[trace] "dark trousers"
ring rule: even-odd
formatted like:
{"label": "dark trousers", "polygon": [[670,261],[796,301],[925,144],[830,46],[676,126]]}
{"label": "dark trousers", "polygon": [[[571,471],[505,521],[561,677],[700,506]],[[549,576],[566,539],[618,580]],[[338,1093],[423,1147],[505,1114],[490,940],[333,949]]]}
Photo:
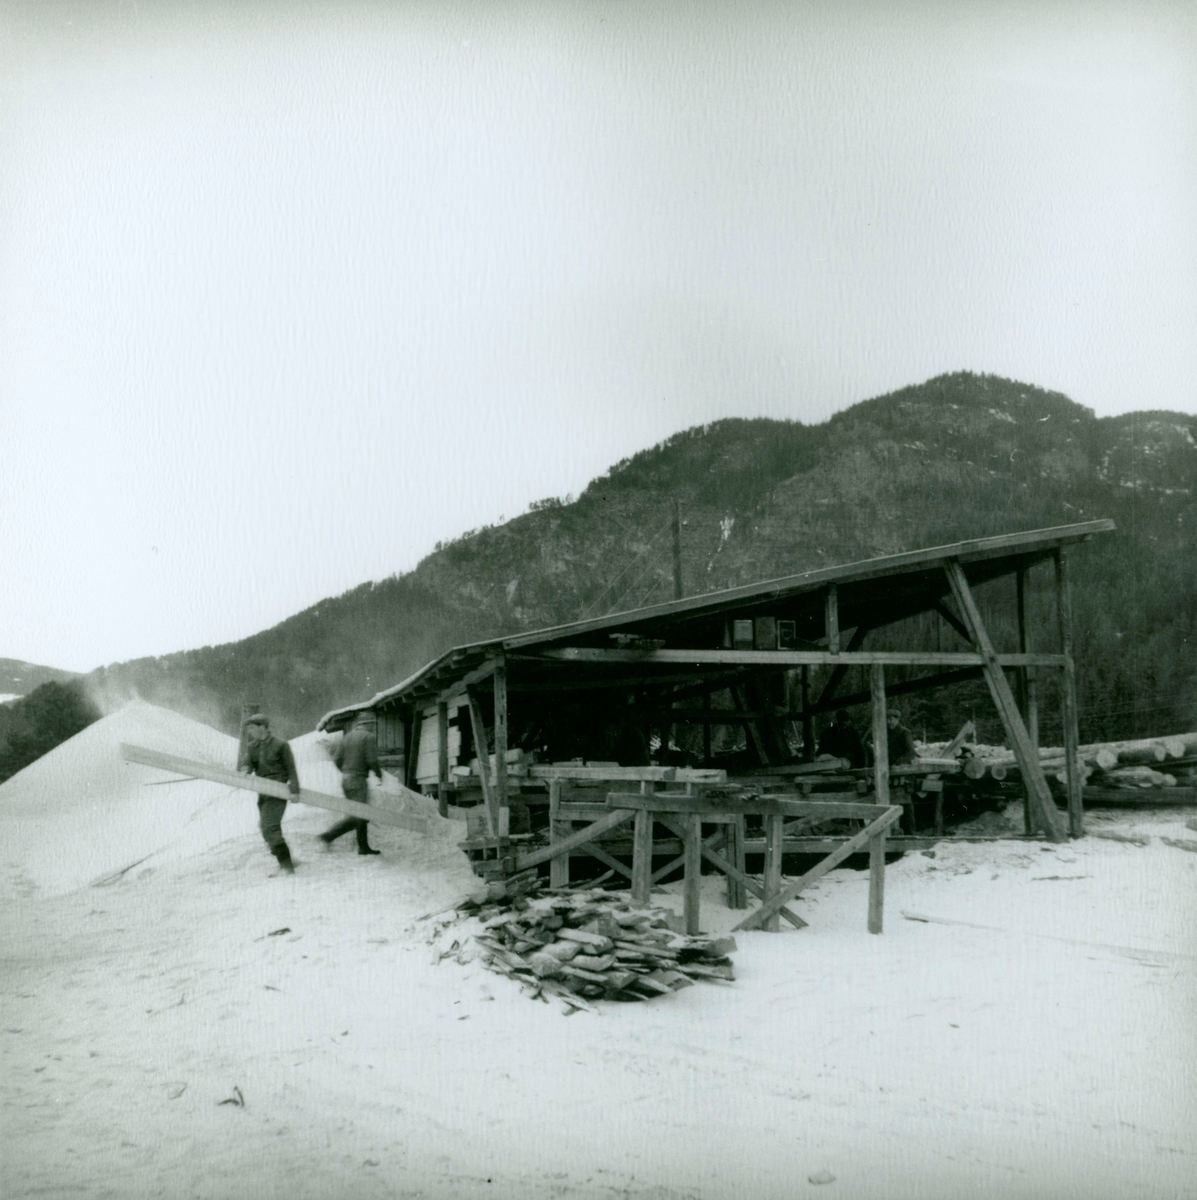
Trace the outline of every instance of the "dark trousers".
{"label": "dark trousers", "polygon": [[260,829],[263,837],[273,853],[280,847],[287,847],[281,829],[281,824],[287,804],[287,800],[269,796],[259,796],[258,800]]}
{"label": "dark trousers", "polygon": [[[325,841],[330,843],[351,830],[356,831],[358,850],[368,849],[368,821],[353,817],[346,817],[334,824],[320,836]],[[367,779],[350,776],[342,780],[342,791],[346,798],[368,804],[368,792]]]}

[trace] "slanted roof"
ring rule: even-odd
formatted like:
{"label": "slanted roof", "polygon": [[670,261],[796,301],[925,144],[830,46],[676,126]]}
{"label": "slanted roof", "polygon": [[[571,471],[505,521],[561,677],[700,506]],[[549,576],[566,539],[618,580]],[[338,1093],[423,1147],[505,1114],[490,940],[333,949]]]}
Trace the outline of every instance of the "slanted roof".
{"label": "slanted roof", "polygon": [[[975,539],[839,565],[533,631],[456,646],[400,683],[362,702],[334,710],[320,719],[317,728],[338,728],[352,714],[364,709],[426,703],[497,655],[528,652],[562,646],[611,646],[613,634],[658,639],[670,648],[703,648],[719,646],[726,620],[771,615],[794,620],[799,640],[811,646],[823,638],[823,599],[829,584],[836,584],[840,626],[878,628],[934,608],[949,591],[943,567],[951,560],[960,561],[974,586],[1047,561],[1058,548],[1115,529],[1114,522],[1106,519]],[[584,671],[577,664],[559,664],[554,670]]]}

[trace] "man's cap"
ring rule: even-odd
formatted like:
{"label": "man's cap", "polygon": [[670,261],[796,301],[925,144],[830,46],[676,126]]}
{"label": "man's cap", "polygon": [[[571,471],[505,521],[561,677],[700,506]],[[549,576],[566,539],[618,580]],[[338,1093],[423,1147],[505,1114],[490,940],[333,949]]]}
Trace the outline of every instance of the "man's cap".
{"label": "man's cap", "polygon": [[265,714],[257,713],[245,718],[244,725],[258,725],[269,726],[269,719]]}
{"label": "man's cap", "polygon": [[356,719],[358,723],[376,723],[376,717],[373,711],[366,710],[366,711],[359,712]]}

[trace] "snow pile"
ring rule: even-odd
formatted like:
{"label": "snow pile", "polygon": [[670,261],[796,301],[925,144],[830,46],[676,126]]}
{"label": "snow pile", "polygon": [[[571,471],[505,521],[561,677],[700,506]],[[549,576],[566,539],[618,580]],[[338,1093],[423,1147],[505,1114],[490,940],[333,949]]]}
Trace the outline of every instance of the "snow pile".
{"label": "snow pile", "polygon": [[153,855],[189,856],[254,828],[256,809],[245,792],[201,780],[186,780],[153,768],[127,763],[120,757],[120,743],[128,742],[233,769],[236,763],[238,740],[179,714],[135,700],[117,712],[89,726],[0,785],[0,836],[4,840],[0,887],[6,894],[62,894],[129,868]]}

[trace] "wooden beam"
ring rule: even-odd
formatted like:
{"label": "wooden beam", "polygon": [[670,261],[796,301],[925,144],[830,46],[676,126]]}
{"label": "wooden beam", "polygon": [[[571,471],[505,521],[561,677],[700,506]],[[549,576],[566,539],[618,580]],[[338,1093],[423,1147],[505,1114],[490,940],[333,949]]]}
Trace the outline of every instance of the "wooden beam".
{"label": "wooden beam", "polygon": [[757,928],[783,906],[788,904],[809,886],[867,844],[871,839],[897,821],[901,814],[901,807],[893,806],[884,810],[877,818],[851,838],[844,842],[832,853],[799,879],[787,886],[769,901],[751,913],[733,928],[737,931]]}
{"label": "wooden beam", "polygon": [[1078,755],[1079,732],[1075,666],[1073,656],[1071,588],[1065,547],[1059,547],[1054,555],[1058,619],[1061,649],[1065,661],[1062,670],[1062,713],[1064,738],[1066,787],[1068,799],[1069,833],[1074,837],[1082,837],[1084,832],[1083,807],[1083,780]]}
{"label": "wooden beam", "polygon": [[[816,712],[821,710],[825,706],[830,706],[834,696],[849,669],[847,665],[838,664],[834,666],[826,682],[814,707]],[[855,628],[846,648],[848,652],[857,652],[870,631],[870,627],[862,623]]]}
{"label": "wooden beam", "polygon": [[[496,659],[493,666],[493,705],[495,802],[500,811],[509,807],[507,763],[508,735],[507,673],[505,662],[501,659]],[[485,755],[479,755],[480,766],[485,771],[491,770]]]}
{"label": "wooden beam", "polygon": [[840,650],[840,638],[838,596],[838,585],[834,583],[829,583],[825,599],[825,631],[829,653],[838,654]]}
{"label": "wooden beam", "polygon": [[[751,720],[743,720],[742,723],[757,755],[759,763],[767,766],[770,762],[770,756],[756,722]],[[732,694],[741,709],[749,708],[743,686],[732,687]]]}
{"label": "wooden beam", "polygon": [[632,819],[635,811],[628,809],[621,809],[612,812],[607,816],[562,840],[544,848],[517,857],[516,870],[521,871],[565,853]]}
{"label": "wooden beam", "polygon": [[[734,882],[741,891],[750,892],[759,899],[763,899],[765,894],[763,888],[750,876],[746,873],[741,865],[736,865],[716,853],[709,845],[709,840],[703,844],[703,857],[726,875],[730,883]],[[784,906],[779,911],[779,915],[784,918],[796,929],[806,928],[808,923]],[[746,908],[747,900],[734,905],[729,902],[729,908]],[[676,831],[679,827],[666,819],[665,823]]]}
{"label": "wooden beam", "polygon": [[945,569],[956,602],[963,614],[973,641],[985,658],[985,678],[1018,762],[1024,783],[1031,789],[1032,803],[1036,818],[1043,826],[1046,837],[1053,842],[1064,842],[1068,836],[1061,822],[1043,772],[1038,753],[1032,744],[1001,666],[1001,660],[994,650],[961,564],[950,560]]}
{"label": "wooden beam", "polygon": [[612,810],[644,810],[657,813],[680,814],[696,813],[708,821],[729,821],[739,814],[801,818],[810,817],[822,820],[843,819],[872,819],[877,813],[876,803],[797,799],[792,795],[780,796],[760,795],[703,797],[664,792],[645,794],[612,792],[607,795],[607,807]]}
{"label": "wooden beam", "polygon": [[800,695],[802,715],[803,758],[809,762],[814,759],[815,755],[813,716],[810,705],[810,666],[802,666],[800,670]]}
{"label": "wooden beam", "polygon": [[644,809],[636,811],[633,839],[632,903],[641,907],[647,907],[651,901],[651,885],[654,817]]}
{"label": "wooden beam", "polygon": [[724,768],[690,768],[653,766],[631,767],[586,767],[569,764],[559,765],[546,764],[530,766],[528,774],[530,778],[542,780],[617,782],[697,783],[708,784],[727,783],[727,773]]}
{"label": "wooden beam", "polygon": [[932,607],[966,643],[973,644],[965,625],[953,614],[941,600],[937,600]]}
{"label": "wooden beam", "polygon": [[377,803],[367,804],[303,788],[296,794],[291,793],[286,783],[226,769],[135,745],[121,743],[119,752],[126,761],[182,775],[192,779],[203,779],[230,787],[319,807],[381,824],[385,824],[421,833],[427,833],[427,818],[398,812],[389,807],[387,800],[380,797]]}
{"label": "wooden beam", "polygon": [[[562,783],[559,779],[549,782],[549,819],[550,845],[554,848],[572,833],[572,826],[570,822],[562,820],[560,815]],[[569,851],[556,855],[550,859],[550,887],[557,888],[568,886],[570,878],[569,861]]]}
{"label": "wooden beam", "polygon": [[440,701],[437,706],[438,756],[438,812],[443,818],[448,816],[449,759],[448,748],[449,726],[447,701]]}
{"label": "wooden beam", "polygon": [[684,881],[684,916],[687,935],[696,936],[700,930],[701,873],[702,853],[701,818],[699,814],[691,814],[683,819],[685,868]]}
{"label": "wooden beam", "polygon": [[441,690],[435,697],[437,703],[455,700],[466,694],[468,689],[486,680],[495,672],[496,665],[503,660],[493,657],[487,659],[483,664],[457,679],[446,688]]}
{"label": "wooden beam", "polygon": [[[763,877],[763,905],[767,907],[773,904],[781,890],[782,861],[784,834],[784,821],[782,815],[768,815],[765,820],[765,838],[766,844]],[[773,906],[769,914],[761,923],[761,927],[768,932],[778,932],[780,928],[778,912],[784,906],[783,902]]]}
{"label": "wooden beam", "polygon": [[633,870],[593,842],[584,842],[572,852],[583,852],[595,858],[630,880],[633,878]]}
{"label": "wooden beam", "polygon": [[479,777],[491,836],[498,836],[500,829],[500,814],[489,764],[489,747],[479,694],[473,686],[467,690],[467,700],[473,735],[475,752],[479,765]]}
{"label": "wooden beam", "polygon": [[[982,677],[983,668],[977,665],[934,674],[887,685],[887,694],[892,696],[914,693]],[[827,703],[818,702],[812,707],[814,713],[836,710],[870,702],[871,692],[863,691],[833,698]]]}
{"label": "wooden beam", "polygon": [[[545,661],[615,665],[633,662],[645,664],[688,665],[696,667],[737,665],[773,669],[811,665],[848,665],[869,666],[876,662],[890,665],[963,667],[984,665],[986,658],[979,652],[881,651],[842,652],[836,656],[822,650],[657,649],[651,650],[587,647],[564,647],[545,649],[537,657]],[[995,656],[1001,664],[1009,666],[1038,665],[1058,667],[1062,665],[1062,656],[1054,654],[1005,654]]]}
{"label": "wooden beam", "polygon": [[870,671],[870,688],[872,700],[872,734],[874,757],[873,773],[874,791],[877,804],[888,805],[890,801],[886,695],[883,664],[874,663]]}
{"label": "wooden beam", "polygon": [[[1038,749],[1038,722],[1036,684],[1031,676],[1035,668],[1024,667],[1018,669],[1017,678],[1019,684],[1018,701],[1025,720],[1032,745]],[[1016,608],[1019,652],[1026,653],[1030,651],[1030,637],[1026,611],[1028,568],[1020,568],[1016,576]],[[1026,833],[1033,833],[1032,803],[1029,788],[1022,787],[1024,829]]]}

